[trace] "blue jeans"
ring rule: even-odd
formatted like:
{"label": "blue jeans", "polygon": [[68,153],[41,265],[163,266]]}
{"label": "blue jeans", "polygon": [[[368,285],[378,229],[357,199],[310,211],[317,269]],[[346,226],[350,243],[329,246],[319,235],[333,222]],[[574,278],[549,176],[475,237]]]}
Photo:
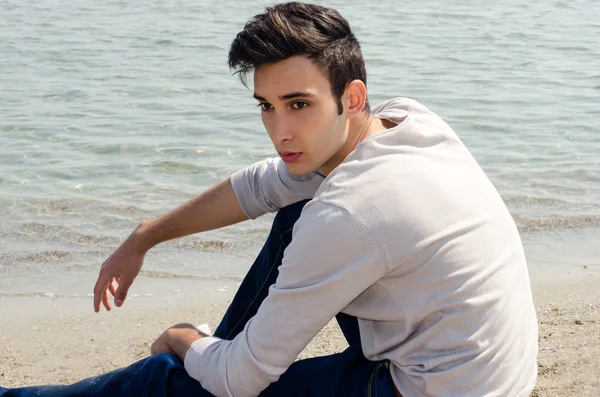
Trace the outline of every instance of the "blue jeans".
{"label": "blue jeans", "polygon": [[[271,384],[261,393],[261,397],[287,396],[306,397],[328,397],[332,396],[349,397],[394,397],[394,390],[389,371],[389,363],[385,361],[374,362],[366,359],[362,352],[357,319],[340,312],[336,318],[349,345],[345,351],[337,354],[300,360],[291,365],[278,381]],[[176,396],[214,397],[195,380],[187,375],[182,362],[176,355],[162,354],[146,358],[127,367],[81,381],[72,385],[40,386],[11,389],[0,388],[0,397],[54,396],[59,397],[84,396],[88,397],[145,396],[167,397]],[[300,215],[305,200],[280,210],[275,219],[269,236],[262,250],[246,276],[214,335],[229,341],[242,331],[248,320],[253,317],[268,293],[269,286],[276,281],[284,250],[291,241],[293,225]]]}

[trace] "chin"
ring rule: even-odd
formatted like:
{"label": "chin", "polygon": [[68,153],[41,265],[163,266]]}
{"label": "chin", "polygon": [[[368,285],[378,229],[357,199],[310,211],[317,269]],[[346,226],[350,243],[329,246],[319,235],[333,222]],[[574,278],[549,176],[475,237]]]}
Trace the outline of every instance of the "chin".
{"label": "chin", "polygon": [[294,176],[300,177],[309,175],[315,172],[318,168],[319,167],[314,167],[304,164],[286,164],[287,169],[290,174]]}

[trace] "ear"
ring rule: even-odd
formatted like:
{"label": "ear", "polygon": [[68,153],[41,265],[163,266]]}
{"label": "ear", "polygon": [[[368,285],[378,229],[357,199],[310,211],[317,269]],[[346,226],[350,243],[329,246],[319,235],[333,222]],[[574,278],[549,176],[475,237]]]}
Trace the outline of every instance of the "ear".
{"label": "ear", "polygon": [[356,79],[349,83],[344,92],[343,96],[345,100],[346,109],[348,118],[353,118],[361,114],[364,108],[365,104],[367,100],[367,90],[365,85],[363,81]]}

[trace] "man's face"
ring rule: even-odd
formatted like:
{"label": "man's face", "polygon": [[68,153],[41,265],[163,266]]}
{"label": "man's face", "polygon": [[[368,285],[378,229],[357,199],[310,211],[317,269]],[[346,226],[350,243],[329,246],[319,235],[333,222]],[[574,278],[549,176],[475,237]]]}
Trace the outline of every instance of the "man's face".
{"label": "man's face", "polygon": [[290,173],[298,176],[307,175],[323,167],[327,168],[329,160],[341,150],[346,140],[348,122],[345,112],[338,116],[338,108],[328,80],[310,60],[303,56],[296,56],[274,64],[261,66],[254,74],[254,96],[259,102],[263,123],[277,151],[284,161]]}

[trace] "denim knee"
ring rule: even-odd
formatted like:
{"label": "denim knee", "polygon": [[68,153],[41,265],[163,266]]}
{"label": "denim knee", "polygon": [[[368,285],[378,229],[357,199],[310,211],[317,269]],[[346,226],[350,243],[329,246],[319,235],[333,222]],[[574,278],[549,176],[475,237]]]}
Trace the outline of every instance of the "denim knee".
{"label": "denim knee", "polygon": [[183,363],[177,355],[168,353],[159,354],[150,356],[143,360],[143,365],[146,367],[150,367],[155,368],[159,370],[169,370],[175,367],[183,367]]}

